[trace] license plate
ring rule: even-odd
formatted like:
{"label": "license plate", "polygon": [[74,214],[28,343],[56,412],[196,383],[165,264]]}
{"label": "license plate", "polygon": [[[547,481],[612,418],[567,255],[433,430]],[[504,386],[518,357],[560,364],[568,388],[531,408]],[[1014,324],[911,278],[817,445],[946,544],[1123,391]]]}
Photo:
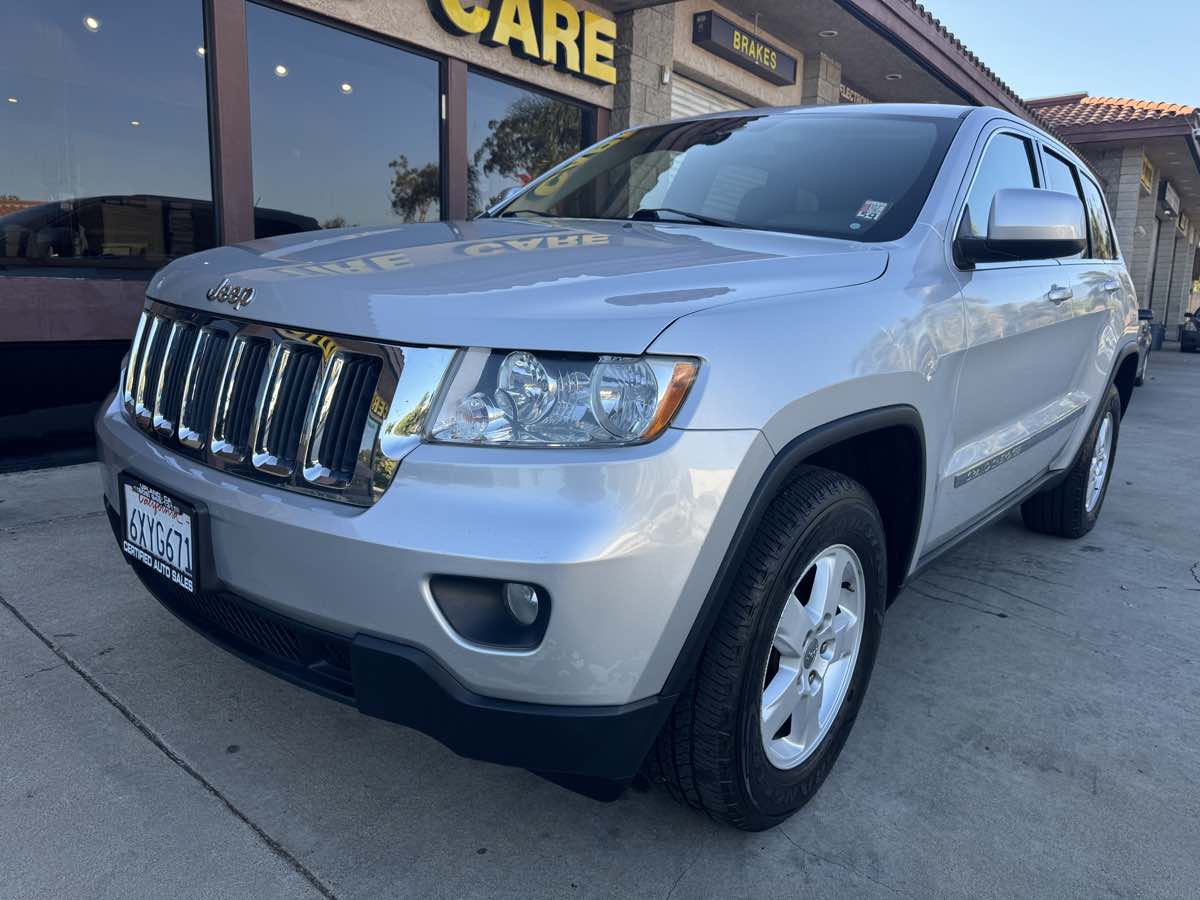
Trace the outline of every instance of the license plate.
{"label": "license plate", "polygon": [[132,478],[122,478],[123,501],[123,550],[130,557],[188,592],[195,593],[195,569],[194,556],[197,545],[196,513],[192,505]]}

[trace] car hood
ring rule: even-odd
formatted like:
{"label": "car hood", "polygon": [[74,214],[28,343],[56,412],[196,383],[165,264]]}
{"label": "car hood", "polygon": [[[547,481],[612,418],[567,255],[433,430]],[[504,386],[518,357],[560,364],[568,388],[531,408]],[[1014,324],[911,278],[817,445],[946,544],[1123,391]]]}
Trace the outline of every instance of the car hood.
{"label": "car hood", "polygon": [[[374,229],[346,229],[297,234],[223,247],[186,257],[167,266],[152,279],[149,292],[154,299],[227,315],[318,332],[417,344],[639,354],[676,318],[709,307],[790,292],[801,293],[868,282],[883,275],[889,255],[885,250],[844,241],[746,230],[665,223],[577,220],[482,219]],[[254,291],[251,303],[237,310],[206,298],[224,280]]]}

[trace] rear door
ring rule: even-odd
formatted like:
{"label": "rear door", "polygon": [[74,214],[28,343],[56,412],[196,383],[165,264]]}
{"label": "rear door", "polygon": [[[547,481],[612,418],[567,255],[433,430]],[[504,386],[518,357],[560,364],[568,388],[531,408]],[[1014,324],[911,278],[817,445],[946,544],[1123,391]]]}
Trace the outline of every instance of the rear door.
{"label": "rear door", "polygon": [[[1042,475],[1071,433],[1067,425],[1083,412],[1083,400],[1076,393],[1079,351],[1071,331],[1073,288],[1071,274],[1058,259],[957,265],[965,303],[967,340],[948,449],[941,463],[932,534],[934,544],[1011,502],[1022,488]],[[999,189],[1044,187],[1035,134],[1011,122],[1000,122],[980,139],[981,148],[976,151],[974,172],[956,206],[953,235],[985,237],[992,199]]]}
{"label": "rear door", "polygon": [[1062,305],[1070,320],[1064,325],[1064,351],[1070,351],[1076,363],[1071,384],[1093,411],[1107,387],[1117,343],[1123,328],[1122,311],[1126,302],[1133,303],[1133,287],[1118,254],[1104,201],[1099,187],[1089,173],[1052,146],[1043,143],[1041,150],[1047,188],[1076,194],[1084,205],[1088,229],[1088,248],[1074,257],[1060,260],[1069,273],[1073,297]]}

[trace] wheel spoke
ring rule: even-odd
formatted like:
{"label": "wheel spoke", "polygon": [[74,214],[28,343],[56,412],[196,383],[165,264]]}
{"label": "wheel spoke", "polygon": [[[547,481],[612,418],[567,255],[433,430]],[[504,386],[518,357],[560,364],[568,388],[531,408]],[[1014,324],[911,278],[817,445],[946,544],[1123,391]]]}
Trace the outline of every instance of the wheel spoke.
{"label": "wheel spoke", "polygon": [[774,645],[781,655],[798,659],[803,656],[805,639],[811,627],[810,622],[799,599],[793,595],[787,598],[774,638]]}
{"label": "wheel spoke", "polygon": [[808,599],[804,606],[804,610],[814,629],[828,624],[826,616],[831,619],[837,610],[842,588],[842,580],[849,557],[839,549],[834,552],[821,557],[814,563],[815,575]]}
{"label": "wheel spoke", "polygon": [[832,623],[831,632],[834,643],[834,651],[833,660],[838,661],[851,655],[857,643],[857,634],[860,624],[858,617],[844,608],[836,614]]}
{"label": "wheel spoke", "polygon": [[805,749],[810,749],[821,734],[821,719],[820,715],[823,696],[823,683],[818,681],[815,687],[805,690],[795,707],[792,716],[791,740]]}
{"label": "wheel spoke", "polygon": [[781,668],[764,691],[761,707],[761,724],[763,741],[767,743],[771,742],[788,717],[793,714],[800,699],[800,692],[797,669]]}

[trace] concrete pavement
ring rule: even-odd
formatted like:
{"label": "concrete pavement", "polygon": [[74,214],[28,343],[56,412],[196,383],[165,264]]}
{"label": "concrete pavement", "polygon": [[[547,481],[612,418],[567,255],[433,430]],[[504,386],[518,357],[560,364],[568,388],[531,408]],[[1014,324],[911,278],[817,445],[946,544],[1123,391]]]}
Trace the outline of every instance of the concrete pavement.
{"label": "concrete pavement", "polygon": [[633,791],[614,804],[595,804],[523,772],[462,760],[420,734],[373,720],[263,674],[197,637],[149,599],[120,557],[101,509],[92,465],[0,476],[0,896],[240,896],[795,897],[820,891],[832,896],[1194,896],[1200,875],[1200,573],[1200,502],[1182,486],[1194,478],[1200,441],[1200,356],[1160,353],[1123,424],[1114,478],[1099,527],[1078,543],[1032,535],[1013,514],[954,550],[912,585],[888,615],[878,667],[858,723],[835,770],[815,801],[781,827],[757,836],[728,831],[676,805],[661,790]]}

